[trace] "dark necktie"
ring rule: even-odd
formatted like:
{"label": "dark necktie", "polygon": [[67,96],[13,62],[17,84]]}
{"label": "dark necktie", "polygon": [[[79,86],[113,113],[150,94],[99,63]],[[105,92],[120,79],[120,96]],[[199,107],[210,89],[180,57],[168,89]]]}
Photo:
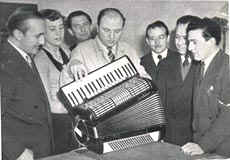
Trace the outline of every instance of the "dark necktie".
{"label": "dark necktie", "polygon": [[190,65],[189,64],[189,55],[187,53],[185,56],[185,59],[183,63],[183,67]]}
{"label": "dark necktie", "polygon": [[108,55],[107,53],[109,60],[110,58],[111,63],[112,62],[115,60],[115,56],[112,52],[112,47],[107,47],[108,51]]}
{"label": "dark necktie", "polygon": [[162,59],[162,55],[159,55],[157,56],[160,62]]}
{"label": "dark necktie", "polygon": [[200,64],[200,71],[199,84],[200,85],[203,79],[204,75],[204,73],[205,63],[201,61]]}

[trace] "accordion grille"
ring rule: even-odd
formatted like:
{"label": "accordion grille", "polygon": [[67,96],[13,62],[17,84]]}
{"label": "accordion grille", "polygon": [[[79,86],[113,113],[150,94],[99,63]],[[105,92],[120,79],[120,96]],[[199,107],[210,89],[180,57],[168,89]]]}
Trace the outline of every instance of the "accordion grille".
{"label": "accordion grille", "polygon": [[99,133],[102,137],[105,136],[105,137],[112,134],[110,133],[124,133],[137,130],[143,129],[152,126],[157,126],[166,124],[164,110],[161,103],[158,93],[155,93],[147,98],[133,105],[121,112],[107,119],[101,123],[100,122],[97,126]]}
{"label": "accordion grille", "polygon": [[143,134],[145,135],[141,135],[133,137],[132,137],[121,139],[120,139],[113,141],[109,142],[110,147],[114,150],[121,150],[134,147],[140,145],[154,142],[154,139],[148,134]]}
{"label": "accordion grille", "polygon": [[91,109],[94,114],[96,120],[105,114],[113,110],[122,104],[125,103],[132,98],[139,95],[144,92],[151,89],[151,84],[147,81],[144,79],[139,78],[137,77],[133,77],[133,78],[123,83],[107,92],[86,103],[85,102],[85,107]]}

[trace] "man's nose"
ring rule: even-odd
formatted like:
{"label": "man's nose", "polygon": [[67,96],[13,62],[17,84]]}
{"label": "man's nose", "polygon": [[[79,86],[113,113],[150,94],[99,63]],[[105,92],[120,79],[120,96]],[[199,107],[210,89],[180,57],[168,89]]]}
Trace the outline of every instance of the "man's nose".
{"label": "man's nose", "polygon": [[194,49],[194,45],[191,43],[189,43],[188,46],[188,50],[191,51]]}
{"label": "man's nose", "polygon": [[115,36],[115,33],[114,32],[110,32],[109,37],[112,41],[113,40]]}

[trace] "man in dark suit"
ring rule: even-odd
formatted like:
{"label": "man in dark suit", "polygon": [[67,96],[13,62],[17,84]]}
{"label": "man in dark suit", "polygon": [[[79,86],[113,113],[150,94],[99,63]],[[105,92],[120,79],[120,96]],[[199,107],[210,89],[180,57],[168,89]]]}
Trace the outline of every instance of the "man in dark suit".
{"label": "man in dark suit", "polygon": [[162,60],[159,66],[159,72],[157,77],[158,85],[163,105],[164,105],[166,113],[167,123],[164,140],[174,144],[183,145],[188,142],[192,140],[192,97],[193,93],[194,77],[196,69],[196,64],[192,59],[187,50],[186,29],[189,23],[200,19],[197,17],[189,15],[180,17],[177,21],[175,32],[175,44],[177,48],[178,52],[174,52],[169,55],[166,59]]}
{"label": "man in dark suit", "polygon": [[44,21],[37,12],[27,8],[19,8],[9,16],[7,25],[10,36],[9,34],[8,41],[1,45],[0,56],[0,81],[2,88],[2,107],[1,111],[2,119],[2,145],[3,159],[16,160],[33,160],[34,158],[38,158],[50,155],[52,152],[53,138],[49,104],[44,88],[32,58],[38,51],[40,46],[44,41]]}
{"label": "man in dark suit", "polygon": [[156,22],[149,24],[146,29],[146,33],[145,38],[146,42],[149,47],[151,51],[151,52],[147,54],[141,58],[141,64],[145,69],[146,71],[151,77],[154,82],[156,81],[156,77],[158,70],[158,63],[163,59],[169,55],[172,51],[167,48],[167,44],[169,33],[168,28],[163,21],[157,21]]}
{"label": "man in dark suit", "polygon": [[198,23],[192,23],[188,25],[187,31],[189,44],[188,48],[193,54],[195,59],[201,61],[201,64],[199,78],[197,78],[197,84],[194,93],[194,109],[193,120],[194,142],[188,143],[182,147],[184,152],[193,155],[198,155],[204,153],[214,153],[226,156],[230,156],[230,129],[229,125],[230,121],[230,81],[229,60],[229,56],[222,51],[219,47],[221,39],[221,31],[220,26],[208,18],[204,18]]}

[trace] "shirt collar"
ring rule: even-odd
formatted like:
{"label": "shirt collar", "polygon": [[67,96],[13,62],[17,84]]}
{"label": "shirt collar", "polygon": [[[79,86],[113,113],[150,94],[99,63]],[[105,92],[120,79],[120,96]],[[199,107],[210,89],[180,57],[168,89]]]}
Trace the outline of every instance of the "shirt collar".
{"label": "shirt collar", "polygon": [[161,55],[163,60],[165,58],[167,57],[168,49],[165,49],[164,51],[159,54],[160,53],[156,53],[152,51],[152,56],[156,65],[158,65],[159,61],[158,55]]}
{"label": "shirt collar", "polygon": [[20,54],[24,59],[27,63],[28,61],[28,57],[27,59],[28,55],[30,57],[27,53],[18,47],[11,41],[8,39],[8,41]]}
{"label": "shirt collar", "polygon": [[203,61],[205,65],[204,68],[204,75],[206,72],[208,67],[216,55],[219,51],[219,50],[218,48],[217,52],[212,53],[212,54],[205,59],[203,60],[205,61]]}
{"label": "shirt collar", "polygon": [[[96,41],[99,48],[99,51],[100,49],[103,53],[104,57],[107,57],[108,51],[107,47],[102,43],[98,36],[96,36]],[[117,45],[114,45],[112,48],[112,52],[115,56],[116,55],[116,51]]]}

